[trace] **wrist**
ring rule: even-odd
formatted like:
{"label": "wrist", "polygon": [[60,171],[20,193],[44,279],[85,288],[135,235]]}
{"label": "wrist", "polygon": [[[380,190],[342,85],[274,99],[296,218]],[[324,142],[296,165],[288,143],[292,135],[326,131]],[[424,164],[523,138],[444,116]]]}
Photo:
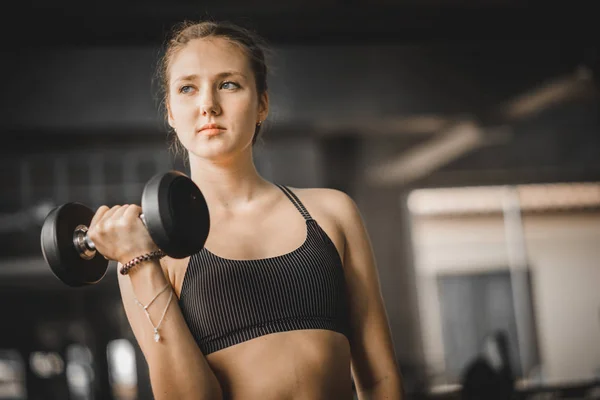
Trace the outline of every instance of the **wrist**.
{"label": "wrist", "polygon": [[157,261],[166,256],[166,255],[162,250],[158,249],[154,249],[143,253],[133,257],[127,261],[121,263],[122,265],[118,271],[123,275],[127,275],[131,269],[139,265],[140,264],[155,261]]}
{"label": "wrist", "polygon": [[157,246],[141,246],[133,248],[129,248],[124,251],[117,260],[120,264],[124,265],[129,262],[135,258],[160,250]]}
{"label": "wrist", "polygon": [[143,298],[148,298],[143,294],[145,290],[150,294],[154,293],[161,289],[168,282],[170,282],[168,275],[161,264],[160,260],[151,260],[132,268],[127,275],[121,275],[119,271],[116,272],[122,277],[128,278],[136,292],[140,294]]}

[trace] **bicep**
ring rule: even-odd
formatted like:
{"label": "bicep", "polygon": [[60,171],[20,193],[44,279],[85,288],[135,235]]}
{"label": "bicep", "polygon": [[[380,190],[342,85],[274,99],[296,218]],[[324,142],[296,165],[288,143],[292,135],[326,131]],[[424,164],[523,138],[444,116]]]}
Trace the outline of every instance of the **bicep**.
{"label": "bicep", "polygon": [[381,294],[379,277],[371,244],[366,228],[358,209],[352,200],[348,198],[343,208],[342,223],[346,240],[344,255],[344,265],[350,312],[350,318],[352,341],[352,370],[357,388],[360,391],[373,386],[382,380],[397,373],[397,368],[392,340],[383,299]]}

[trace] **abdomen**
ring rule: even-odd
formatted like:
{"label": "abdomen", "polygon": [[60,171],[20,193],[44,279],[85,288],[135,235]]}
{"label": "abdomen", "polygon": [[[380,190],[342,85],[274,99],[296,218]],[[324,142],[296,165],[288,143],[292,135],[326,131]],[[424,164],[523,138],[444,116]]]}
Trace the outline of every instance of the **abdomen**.
{"label": "abdomen", "polygon": [[352,399],[350,363],[350,347],[347,339],[339,333],[323,330],[303,330],[266,335],[208,355],[207,360],[221,383],[225,399],[264,400],[274,399],[285,400]]}

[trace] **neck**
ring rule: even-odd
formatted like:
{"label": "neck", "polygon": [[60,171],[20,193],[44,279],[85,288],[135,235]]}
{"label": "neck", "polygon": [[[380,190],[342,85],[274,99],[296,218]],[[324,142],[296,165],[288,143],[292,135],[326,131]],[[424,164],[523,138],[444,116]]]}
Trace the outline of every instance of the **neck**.
{"label": "neck", "polygon": [[190,154],[190,170],[192,179],[203,193],[209,208],[212,212],[220,210],[230,210],[246,206],[254,200],[261,191],[268,186],[268,182],[260,176],[254,164],[251,151],[246,151],[242,157],[238,156],[219,161],[202,159]]}

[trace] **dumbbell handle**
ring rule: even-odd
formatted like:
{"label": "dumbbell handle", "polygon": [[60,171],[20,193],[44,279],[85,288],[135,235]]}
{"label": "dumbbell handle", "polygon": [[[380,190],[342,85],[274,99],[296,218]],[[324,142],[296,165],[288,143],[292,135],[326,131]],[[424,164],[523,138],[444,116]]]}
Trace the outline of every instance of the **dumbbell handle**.
{"label": "dumbbell handle", "polygon": [[[88,230],[88,227],[84,225],[79,225],[75,230],[73,236],[73,243],[75,247],[81,258],[89,260],[95,257],[96,253],[96,246],[87,234]],[[146,223],[143,212],[139,217],[142,221],[145,227]]]}

